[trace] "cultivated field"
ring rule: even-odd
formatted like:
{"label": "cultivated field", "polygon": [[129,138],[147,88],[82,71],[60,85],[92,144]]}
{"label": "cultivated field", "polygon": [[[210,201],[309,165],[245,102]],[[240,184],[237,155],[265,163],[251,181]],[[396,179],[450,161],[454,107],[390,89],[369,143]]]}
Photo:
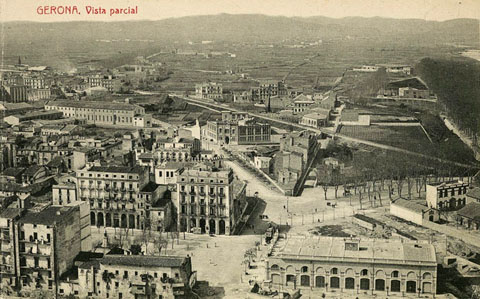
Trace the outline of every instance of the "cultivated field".
{"label": "cultivated field", "polygon": [[433,145],[428,138],[420,126],[404,127],[389,127],[372,125],[370,126],[346,126],[342,127],[340,133],[348,136],[393,146],[419,152],[422,152],[432,147]]}

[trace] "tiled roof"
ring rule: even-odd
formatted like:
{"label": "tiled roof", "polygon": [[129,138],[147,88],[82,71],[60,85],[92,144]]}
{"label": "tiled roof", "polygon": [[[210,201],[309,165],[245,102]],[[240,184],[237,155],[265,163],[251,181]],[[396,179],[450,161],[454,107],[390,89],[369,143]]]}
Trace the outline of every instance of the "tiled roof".
{"label": "tiled roof", "polygon": [[131,104],[123,103],[112,102],[98,101],[51,101],[46,105],[53,106],[61,107],[84,108],[98,109],[117,110],[129,110],[127,111],[135,110],[136,106]]}
{"label": "tiled roof", "polygon": [[26,214],[22,216],[19,222],[24,223],[40,224],[47,225],[52,225],[56,222],[61,221],[65,215],[69,213],[77,207],[50,206],[38,212],[32,210],[28,210]]}
{"label": "tiled roof", "polygon": [[[409,210],[414,211],[418,213],[421,213],[429,209],[426,205],[426,203],[424,200],[420,201],[407,200],[405,199],[399,198],[392,203],[394,204],[403,207]],[[425,206],[424,204],[425,202]]]}
{"label": "tiled roof", "polygon": [[25,170],[24,175],[30,176],[34,175],[43,168],[43,166],[37,165],[33,165],[29,167]]}
{"label": "tiled roof", "polygon": [[460,216],[480,221],[480,203],[472,202],[471,202],[461,209],[457,211],[457,215]]}
{"label": "tiled roof", "polygon": [[473,188],[468,190],[467,192],[467,196],[474,198],[478,200],[480,200],[480,187],[475,187]]}
{"label": "tiled roof", "polygon": [[129,167],[127,166],[94,166],[89,169],[89,171],[94,172],[100,172],[121,173],[135,173],[140,174],[144,171],[142,167],[140,166]]}
{"label": "tiled roof", "polygon": [[108,265],[130,266],[137,267],[180,267],[184,262],[186,257],[170,256],[152,256],[130,255],[107,255],[100,259],[99,264]]}
{"label": "tiled roof", "polygon": [[[364,261],[380,263],[386,262],[391,263],[413,263],[417,265],[420,262],[437,264],[435,250],[433,245],[426,242],[403,242],[395,240],[391,240],[363,238],[349,238],[318,236],[314,237],[296,236],[290,236],[284,242],[283,248],[279,248],[274,257],[289,259],[324,259],[328,260],[332,258],[345,261]],[[346,243],[353,243],[358,244],[358,250],[350,250]]]}
{"label": "tiled roof", "polygon": [[0,218],[11,219],[15,217],[20,215],[22,210],[17,208],[7,208],[0,212]]}
{"label": "tiled roof", "polygon": [[11,167],[6,169],[5,169],[2,174],[6,176],[16,176],[22,174],[25,170],[25,168],[21,167]]}

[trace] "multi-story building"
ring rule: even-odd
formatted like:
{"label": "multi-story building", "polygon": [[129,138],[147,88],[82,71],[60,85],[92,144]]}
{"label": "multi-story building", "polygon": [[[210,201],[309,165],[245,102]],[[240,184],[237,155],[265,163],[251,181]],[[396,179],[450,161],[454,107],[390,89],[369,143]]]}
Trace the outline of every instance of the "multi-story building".
{"label": "multi-story building", "polygon": [[17,165],[17,145],[15,141],[15,138],[11,137],[2,137],[0,140],[0,171],[2,171],[10,167],[16,167]]}
{"label": "multi-story building", "polygon": [[223,88],[222,84],[211,82],[207,82],[209,83],[196,84],[195,87],[195,92],[197,97],[199,97],[203,99],[222,99],[223,97]]}
{"label": "multi-story building", "polygon": [[316,112],[314,113],[310,113],[303,116],[300,122],[300,124],[311,127],[315,128],[319,128],[327,126],[328,122],[329,116],[330,115]]}
{"label": "multi-story building", "polygon": [[467,196],[466,196],[469,184],[461,181],[452,181],[448,182],[430,183],[426,185],[426,198],[428,207],[441,210],[456,210],[464,206],[468,203],[467,200]]}
{"label": "multi-story building", "polygon": [[18,220],[21,214],[21,210],[18,209],[7,208],[0,212],[0,253],[1,257],[0,274],[0,281],[3,285],[7,285],[13,289],[18,285],[19,269],[16,258],[18,249],[17,246],[18,242],[15,221]]}
{"label": "multi-story building", "polygon": [[121,85],[121,80],[118,78],[112,75],[94,75],[96,76],[91,76],[87,78],[88,83],[89,87],[101,87],[105,88],[110,92],[117,91],[120,89]]}
{"label": "multi-story building", "polygon": [[148,229],[158,231],[169,231],[172,224],[172,211],[171,192],[166,186],[158,185],[153,182],[149,182],[141,191],[139,195],[140,200],[145,201],[145,228]]}
{"label": "multi-story building", "polygon": [[17,268],[15,273],[18,283],[17,288],[28,290],[34,290],[40,288],[54,292],[60,276],[73,266],[74,259],[80,251],[91,251],[90,228],[88,224],[88,204],[77,204],[70,206],[48,206],[27,210],[21,213],[15,214],[15,218],[6,218],[14,223],[14,228],[10,225],[14,232],[14,239],[12,243],[15,247],[15,263]]}
{"label": "multi-story building", "polygon": [[293,112],[294,114],[298,113],[302,113],[309,110],[315,103],[312,99],[302,94],[301,94],[294,99],[293,104]]}
{"label": "multi-story building", "polygon": [[231,144],[235,145],[250,144],[267,143],[271,142],[271,129],[270,124],[258,122],[252,118],[248,118],[243,114],[238,115],[235,113],[227,112],[222,112],[222,120],[212,121],[208,121],[206,127],[206,137],[212,140],[218,144]]}
{"label": "multi-story building", "polygon": [[44,76],[36,76],[30,75],[27,75],[23,76],[23,81],[26,86],[27,86],[31,89],[46,89],[48,86],[49,88],[48,83]]}
{"label": "multi-story building", "polygon": [[[77,291],[79,296],[97,296],[100,298],[159,298],[171,299],[178,298],[190,298],[190,289],[196,278],[196,273],[192,269],[191,257],[165,256],[129,255],[107,255],[102,258],[97,260],[88,261],[78,267],[78,284],[73,289]],[[58,293],[68,295],[67,290],[63,289],[62,284]]]}
{"label": "multi-story building", "polygon": [[409,242],[397,240],[345,238],[318,236],[320,237],[288,236],[288,238],[279,238],[274,245],[272,255],[265,261],[266,271],[265,283],[275,290],[301,289],[302,294],[308,294],[312,297],[320,297],[321,293],[333,291],[343,293],[347,297],[362,295],[372,296],[405,296],[409,297],[434,296],[437,288],[437,265],[435,247],[426,241]]}
{"label": "multi-story building", "polygon": [[4,86],[0,86],[0,100],[10,102],[16,103],[21,102],[27,102],[28,98],[28,87],[25,85],[2,85]]}
{"label": "multi-story building", "polygon": [[113,125],[121,127],[135,127],[136,122],[134,117],[141,115],[145,115],[145,109],[140,106],[132,104],[97,101],[83,101],[79,102],[69,101],[52,101],[45,104],[45,109],[61,111],[64,117],[69,117],[84,120],[89,124],[104,125]]}
{"label": "multi-story building", "polygon": [[175,162],[164,162],[161,164],[156,166],[154,170],[155,182],[157,184],[163,185],[176,184],[178,175],[184,170],[185,163]]}
{"label": "multi-story building", "polygon": [[52,204],[57,205],[64,205],[79,201],[78,197],[77,199],[77,191],[76,184],[72,182],[62,182],[60,183],[52,186]]}
{"label": "multi-story building", "polygon": [[265,100],[269,98],[269,97],[278,96],[283,96],[287,95],[287,89],[283,82],[282,81],[268,80],[263,80],[265,81],[261,81],[258,87],[253,87],[250,91],[253,99],[258,100]]}
{"label": "multi-story building", "polygon": [[229,235],[233,233],[236,224],[239,219],[241,212],[241,208],[244,204],[245,200],[245,193],[246,185],[242,182],[234,180],[232,169],[214,171],[211,169],[186,169],[177,176],[177,215],[178,227],[180,230],[189,232],[198,230],[202,233],[219,234],[224,234]]}
{"label": "multi-story building", "polygon": [[28,101],[32,102],[34,101],[45,100],[50,99],[52,95],[51,90],[50,88],[44,88],[42,89],[30,89],[28,92]]}
{"label": "multi-story building", "polygon": [[91,221],[91,225],[95,225],[99,227],[117,227],[137,229],[141,229],[144,225],[143,221],[145,216],[145,202],[139,197],[139,193],[147,184],[149,179],[148,174],[145,169],[139,166],[132,167],[114,166],[91,166],[77,171],[77,195],[81,201],[85,201],[89,202],[91,211],[90,215]]}
{"label": "multi-story building", "polygon": [[277,179],[281,184],[287,185],[297,181],[301,175],[309,161],[314,158],[317,143],[315,135],[306,131],[300,132],[293,132],[288,135],[283,137],[280,141],[280,151],[275,157],[275,164],[274,168],[276,173]]}

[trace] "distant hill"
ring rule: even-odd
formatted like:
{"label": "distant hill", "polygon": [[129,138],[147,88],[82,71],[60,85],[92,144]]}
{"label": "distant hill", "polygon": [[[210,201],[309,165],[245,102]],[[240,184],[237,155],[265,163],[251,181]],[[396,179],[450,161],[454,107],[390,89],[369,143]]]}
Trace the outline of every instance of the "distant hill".
{"label": "distant hill", "polygon": [[[435,44],[456,43],[475,45],[479,44],[479,21],[471,19],[459,19],[442,22],[418,20],[348,17],[350,18],[335,19],[323,17],[280,17],[260,15],[235,15],[222,14],[211,16],[194,16],[153,21],[37,23],[33,22],[7,22],[4,27],[5,39],[5,49],[7,61],[19,56],[61,56],[68,55],[73,57],[77,54],[77,59],[90,58],[92,53],[98,58],[108,57],[115,53],[140,52],[155,47],[170,45],[175,41],[183,42],[190,41],[213,40],[217,42],[242,43],[272,43],[288,40],[316,40],[321,39],[325,41],[349,38],[367,40],[377,43],[381,41],[388,45],[403,44],[409,43],[420,46],[434,46]],[[136,40],[141,42],[128,41],[111,43],[105,40],[123,40],[125,39]]]}

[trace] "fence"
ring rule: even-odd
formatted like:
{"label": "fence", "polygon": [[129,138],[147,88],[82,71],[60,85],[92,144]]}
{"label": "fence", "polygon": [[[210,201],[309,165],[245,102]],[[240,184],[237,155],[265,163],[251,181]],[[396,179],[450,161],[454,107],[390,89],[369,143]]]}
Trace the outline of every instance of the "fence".
{"label": "fence", "polygon": [[354,206],[346,206],[339,208],[333,208],[317,212],[307,213],[289,213],[287,217],[283,216],[284,217],[280,216],[279,221],[279,225],[286,224],[292,226],[298,226],[305,225],[309,224],[322,223],[326,221],[344,218],[354,215],[358,212],[358,208]]}

